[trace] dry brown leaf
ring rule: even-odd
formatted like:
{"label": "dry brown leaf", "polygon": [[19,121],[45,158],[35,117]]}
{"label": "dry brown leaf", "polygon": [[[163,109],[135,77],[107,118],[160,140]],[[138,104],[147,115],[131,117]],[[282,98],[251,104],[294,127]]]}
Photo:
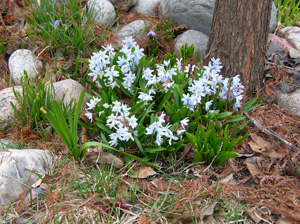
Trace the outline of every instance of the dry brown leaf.
{"label": "dry brown leaf", "polygon": [[245,163],[248,169],[252,176],[257,176],[255,175],[261,174],[261,172],[256,164],[246,163]]}
{"label": "dry brown leaf", "polygon": [[109,164],[113,164],[116,168],[121,169],[123,166],[123,161],[117,157],[110,153],[104,151],[101,151],[97,152],[89,152],[86,156],[85,161],[89,163]]}
{"label": "dry brown leaf", "polygon": [[246,214],[256,223],[262,222],[261,221],[260,215],[259,217],[258,215],[259,213],[258,212],[256,208],[257,207],[253,207],[251,208],[247,210],[246,209]]}
{"label": "dry brown leaf", "polygon": [[278,159],[283,158],[285,155],[281,153],[278,153],[273,150],[268,150],[266,154],[271,158]]}
{"label": "dry brown leaf", "polygon": [[202,220],[205,216],[209,216],[213,215],[214,211],[215,208],[218,202],[219,201],[216,201],[210,205],[202,210]]}
{"label": "dry brown leaf", "polygon": [[135,178],[143,179],[157,174],[151,167],[144,167],[136,171],[131,175],[129,175],[130,177]]}
{"label": "dry brown leaf", "polygon": [[233,174],[231,172],[229,175],[224,178],[220,180],[220,183],[227,183],[231,182],[233,178]]}
{"label": "dry brown leaf", "polygon": [[261,153],[266,151],[266,148],[264,148],[260,146],[256,143],[253,141],[249,141],[248,143],[252,150],[255,152]]}
{"label": "dry brown leaf", "polygon": [[52,179],[52,175],[45,174],[41,177],[43,178],[41,178],[33,184],[30,186],[33,188],[35,188],[39,187],[42,183],[50,183],[50,182]]}
{"label": "dry brown leaf", "polygon": [[143,214],[141,218],[136,224],[151,224],[151,221],[149,217],[146,216],[148,215]]}
{"label": "dry brown leaf", "polygon": [[269,142],[265,140],[261,137],[256,134],[252,133],[250,135],[253,140],[256,144],[262,148],[270,149],[272,146],[273,145]]}

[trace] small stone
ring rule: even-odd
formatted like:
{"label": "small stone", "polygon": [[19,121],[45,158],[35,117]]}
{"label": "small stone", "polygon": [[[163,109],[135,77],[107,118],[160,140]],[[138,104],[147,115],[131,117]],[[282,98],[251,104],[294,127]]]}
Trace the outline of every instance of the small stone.
{"label": "small stone", "polygon": [[22,94],[22,87],[20,86],[14,86],[16,87],[12,87],[6,88],[0,91],[0,126],[4,126],[5,127],[14,123],[14,110],[12,106],[11,107],[11,103],[15,105],[18,109],[18,104],[19,106],[16,96],[15,98],[14,89],[16,93]]}
{"label": "small stone", "polygon": [[15,85],[20,85],[20,81],[21,79],[24,75],[24,71],[26,71],[28,76],[31,80],[35,80],[38,76],[42,68],[42,62],[38,60],[34,54],[29,50],[25,49],[20,49],[13,52],[8,61],[8,63],[10,74]]}
{"label": "small stone", "polygon": [[[80,83],[72,79],[68,79],[53,83],[56,99],[60,101],[61,100],[63,99],[63,95],[64,97],[64,101],[63,101],[65,105],[69,105],[72,99],[78,102],[81,92],[85,89]],[[87,98],[85,98],[85,101],[87,101]]]}
{"label": "small stone", "polygon": [[123,27],[122,29],[118,31],[117,35],[117,39],[120,45],[125,38],[126,37],[132,36],[135,39],[139,39],[141,40],[146,37],[147,33],[147,27],[149,28],[151,25],[152,24],[148,21],[140,20],[136,20]]}
{"label": "small stone", "polygon": [[112,26],[115,21],[116,15],[114,7],[108,0],[88,0],[87,4],[87,8],[88,10],[92,10],[92,13],[96,23],[101,26],[107,26],[105,25]]}
{"label": "small stone", "polygon": [[130,7],[134,6],[137,2],[137,0],[109,0],[107,1],[111,2],[116,9],[127,12],[130,8]]}
{"label": "small stone", "polygon": [[292,45],[298,50],[300,50],[300,27],[290,26],[291,27],[286,27],[284,28],[280,31],[282,35],[286,36],[285,37],[288,41]]}
{"label": "small stone", "polygon": [[300,58],[300,51],[294,48],[291,48],[289,51],[289,56],[294,59],[299,58]]}
{"label": "small stone", "polygon": [[180,48],[186,44],[189,46],[193,45],[194,47],[194,52],[196,52],[200,50],[201,55],[203,56],[205,53],[207,45],[208,40],[208,36],[204,34],[201,32],[194,30],[188,30],[179,36],[175,43],[174,50],[178,57],[180,54]]}
{"label": "small stone", "polygon": [[160,0],[138,0],[136,4],[131,10],[133,12],[137,12],[144,15],[151,15],[156,7],[159,5]]}
{"label": "small stone", "polygon": [[285,94],[280,91],[277,91],[278,99],[277,98],[278,105],[284,108],[288,109],[294,114],[298,116],[300,116],[300,89],[298,89],[290,93]]}

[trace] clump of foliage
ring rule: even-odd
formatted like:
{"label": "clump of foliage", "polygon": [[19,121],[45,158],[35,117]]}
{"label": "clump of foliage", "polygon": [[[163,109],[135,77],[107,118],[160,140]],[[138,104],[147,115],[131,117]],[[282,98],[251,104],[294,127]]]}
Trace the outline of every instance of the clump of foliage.
{"label": "clump of foliage", "polygon": [[56,49],[59,49],[64,54],[73,56],[80,55],[86,55],[88,52],[88,47],[96,38],[94,34],[94,27],[91,13],[90,13],[83,9],[82,5],[82,1],[72,0],[59,0],[55,1],[41,0],[42,1],[32,0],[30,4],[31,10],[26,14],[29,27],[26,31],[33,42],[41,37],[46,46],[50,47],[50,51],[54,54]]}
{"label": "clump of foliage", "polygon": [[[86,110],[86,116],[90,119],[89,129],[95,133],[100,134],[104,143],[123,151],[133,147],[140,151],[146,161],[161,158],[166,158],[173,155],[185,145],[189,140],[185,133],[193,133],[200,126],[207,126],[209,130],[213,128],[212,122],[216,122],[220,133],[225,134],[224,144],[230,143],[234,145],[243,139],[234,140],[233,136],[229,136],[230,122],[243,120],[245,117],[241,115],[236,116],[228,110],[237,110],[242,106],[243,92],[243,87],[238,76],[231,78],[225,78],[218,74],[222,68],[219,59],[214,59],[206,66],[199,68],[190,65],[182,66],[181,59],[177,59],[175,54],[164,56],[161,62],[157,64],[157,59],[151,57],[147,59],[143,52],[132,38],[126,38],[121,47],[116,51],[110,44],[93,55],[89,61],[90,75],[95,84],[92,84],[95,96],[90,96],[90,101]],[[226,151],[232,150],[231,145]],[[223,161],[219,165],[225,165]]]}

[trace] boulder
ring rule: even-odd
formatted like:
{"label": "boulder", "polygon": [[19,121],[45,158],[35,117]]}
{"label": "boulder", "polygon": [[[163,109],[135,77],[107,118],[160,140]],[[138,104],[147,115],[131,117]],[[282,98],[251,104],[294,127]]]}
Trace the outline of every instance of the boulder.
{"label": "boulder", "polygon": [[194,30],[188,30],[180,35],[176,40],[174,47],[174,50],[177,56],[181,55],[180,54],[180,48],[186,44],[189,46],[193,45],[194,47],[194,52],[196,52],[200,50],[201,55],[203,56],[205,53],[207,45],[208,40],[208,36],[204,34],[201,32]]}
{"label": "boulder", "polygon": [[[215,0],[161,0],[160,4],[161,6],[163,15],[174,22],[178,24],[186,24],[190,28],[201,32],[209,36],[214,9],[215,4]],[[270,24],[270,28],[273,30],[275,29],[277,22],[276,23],[277,12],[274,2],[272,6],[272,11]]]}
{"label": "boulder", "polygon": [[29,78],[33,80],[37,78],[42,68],[42,62],[38,60],[34,54],[29,50],[25,49],[20,49],[13,52],[8,61],[8,63],[10,74],[12,78],[12,80],[16,85],[20,85],[20,81],[21,79],[24,75],[24,71],[26,71]]}
{"label": "boulder", "polygon": [[119,10],[127,12],[130,8],[130,7],[134,6],[137,2],[137,0],[109,0],[107,1],[111,2],[114,7]]}
{"label": "boulder", "polygon": [[12,102],[17,108],[18,106],[18,102],[13,90],[14,89],[17,93],[22,94],[22,88],[19,86],[14,86],[16,87],[12,87],[6,88],[0,91],[0,126],[6,126],[14,123],[14,111],[12,106],[11,105]]}
{"label": "boulder", "polygon": [[7,205],[18,200],[22,193],[27,194],[31,188],[31,185],[39,179],[39,175],[43,175],[49,173],[50,170],[54,163],[54,158],[53,154],[49,151],[34,149],[19,150],[13,149],[7,149],[0,152],[0,204],[4,204]]}
{"label": "boulder", "polygon": [[115,10],[113,5],[107,0],[88,0],[87,4],[87,8],[88,10],[92,10],[92,13],[96,23],[101,26],[107,26],[105,25],[111,26],[115,22],[116,16]]}

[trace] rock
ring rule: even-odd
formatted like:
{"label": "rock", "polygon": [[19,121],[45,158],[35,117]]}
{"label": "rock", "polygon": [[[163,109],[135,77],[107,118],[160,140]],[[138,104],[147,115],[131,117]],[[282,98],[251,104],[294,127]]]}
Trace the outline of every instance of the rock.
{"label": "rock", "polygon": [[[215,0],[161,0],[160,4],[162,8],[163,15],[169,19],[172,19],[173,22],[179,24],[186,24],[190,28],[201,32],[209,36],[211,23],[212,21],[214,8],[215,4]],[[277,24],[276,20],[277,16],[277,12],[274,1],[272,7],[272,12],[271,16],[270,25],[271,30],[274,30]]]}
{"label": "rock", "polygon": [[111,2],[114,7],[119,10],[127,12],[130,8],[130,7],[134,6],[137,2],[137,0],[109,0],[107,1]]}
{"label": "rock", "polygon": [[17,148],[17,143],[3,139],[0,139],[0,151],[5,150],[7,148]]}
{"label": "rock", "polygon": [[300,116],[300,89],[298,89],[290,93],[285,94],[280,91],[275,92],[277,93],[278,97],[277,101],[279,106],[289,109],[292,113],[298,116]]}
{"label": "rock", "polygon": [[131,11],[141,13],[139,14],[147,15],[151,15],[156,7],[159,5],[160,0],[138,0],[136,4],[131,10]]}
{"label": "rock", "polygon": [[[72,98],[76,101],[78,101],[79,98],[82,91],[83,90],[85,89],[81,84],[76,81],[72,79],[67,79],[54,83],[53,83],[56,99],[60,101],[63,97],[64,95],[64,104],[67,105],[70,103]],[[86,101],[89,99],[85,98],[85,102]]]}
{"label": "rock", "polygon": [[117,35],[117,39],[120,45],[125,38],[126,37],[132,36],[134,39],[138,39],[142,40],[146,37],[147,33],[147,29],[146,28],[151,26],[151,23],[148,21],[141,20],[137,20],[132,22],[127,25],[125,25],[122,29],[118,31]]}
{"label": "rock", "polygon": [[289,56],[294,59],[299,58],[300,58],[300,51],[295,49],[296,48],[291,48],[289,51]]}
{"label": "rock", "polygon": [[290,26],[291,27],[286,27],[281,30],[280,33],[287,39],[290,44],[294,46],[297,50],[300,50],[300,27]]}
{"label": "rock", "polygon": [[116,15],[114,7],[108,0],[88,0],[87,5],[87,9],[90,10],[92,9],[92,13],[96,23],[101,26],[107,26],[105,25],[112,26],[115,21]]}
{"label": "rock", "polygon": [[49,151],[34,149],[19,150],[13,149],[9,149],[0,152],[0,204],[4,204],[7,205],[18,200],[21,195],[24,191],[29,192],[31,185],[39,179],[38,175],[43,175],[49,172],[54,162],[54,158],[53,154]]}
{"label": "rock", "polygon": [[273,53],[281,51],[285,52],[284,53],[284,54],[288,52],[292,47],[292,45],[286,40],[285,39],[278,36],[274,34],[269,34],[268,37],[268,45],[269,47],[267,52],[267,56],[270,57]]}
{"label": "rock", "polygon": [[13,89],[20,94],[22,94],[22,88],[19,86],[14,86],[16,87],[12,87],[6,88],[0,91],[0,126],[6,126],[14,123],[14,112],[13,107],[12,107],[10,102],[11,102],[18,107],[18,103],[17,99],[14,94]]}
{"label": "rock", "polygon": [[24,70],[26,71],[29,78],[33,80],[37,78],[41,70],[42,66],[42,62],[38,60],[34,54],[29,50],[25,49],[20,49],[13,52],[8,61],[8,63],[10,74],[12,78],[12,80],[16,85],[20,85],[20,81],[21,79],[24,75]]}
{"label": "rock", "polygon": [[180,54],[180,48],[186,44],[189,46],[193,45],[194,47],[194,52],[197,52],[199,49],[202,56],[205,54],[206,49],[208,40],[208,36],[204,34],[201,32],[194,30],[188,30],[180,35],[177,39],[174,48],[174,50],[178,57]]}

